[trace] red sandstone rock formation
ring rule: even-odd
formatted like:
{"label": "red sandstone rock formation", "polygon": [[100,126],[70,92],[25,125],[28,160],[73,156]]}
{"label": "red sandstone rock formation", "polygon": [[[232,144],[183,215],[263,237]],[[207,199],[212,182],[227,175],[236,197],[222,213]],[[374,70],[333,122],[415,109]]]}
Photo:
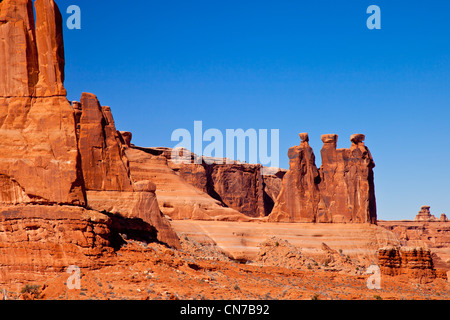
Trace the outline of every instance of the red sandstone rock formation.
{"label": "red sandstone rock formation", "polygon": [[436,276],[436,271],[434,268],[433,261],[430,250],[420,247],[386,247],[378,250],[378,256],[379,264],[382,274],[391,275],[391,276],[406,275],[412,278],[420,279],[425,282],[434,279]]}
{"label": "red sandstone rock formation", "polygon": [[133,191],[133,186],[129,174],[128,162],[124,153],[122,144],[120,140],[120,135],[116,130],[110,107],[101,107],[99,101],[95,95],[87,93],[83,93],[81,99],[81,114],[79,122],[79,148],[85,185],[87,190],[104,191]]}
{"label": "red sandstone rock formation", "polygon": [[300,145],[290,148],[288,154],[290,161],[290,168],[283,179],[281,190],[273,210],[269,217],[269,221],[290,222],[316,222],[319,199],[319,191],[317,183],[319,172],[315,164],[315,157],[312,149],[309,145],[309,138],[307,133],[301,133],[300,137],[302,141]]}
{"label": "red sandstone rock formation", "polygon": [[[187,163],[180,163],[172,160],[172,148],[134,148],[133,153],[138,153],[137,149],[146,150],[148,154],[153,153],[154,157],[160,156],[165,166],[169,167],[171,173],[178,175],[177,180],[190,184],[213,199],[220,205],[234,210],[229,212],[233,217],[232,219],[236,218],[236,211],[253,218],[266,217],[272,210],[274,202],[280,191],[281,182],[286,170],[275,168],[265,168],[260,165],[242,163],[235,161],[227,165],[225,159],[216,159],[222,163],[216,163],[212,161],[205,161],[205,157],[200,157],[187,150],[183,151],[191,161]],[[177,200],[168,200],[167,207],[162,206],[161,210],[175,219],[193,218],[192,211],[196,206],[192,201],[190,206],[186,203],[194,199],[186,195],[182,212],[172,207]],[[223,212],[218,214],[194,215],[199,219],[208,219],[213,216],[223,218]],[[157,183],[159,192],[158,199],[165,197],[160,190],[168,189],[166,185]],[[159,180],[158,174],[154,172],[151,176]],[[157,166],[157,163],[148,156],[150,162]],[[205,201],[198,199],[198,204]],[[168,213],[172,208],[175,213]],[[180,208],[178,204],[174,206]]]}
{"label": "red sandstone rock formation", "polygon": [[450,223],[446,222],[438,221],[425,222],[415,220],[417,221],[379,221],[378,224],[395,234],[399,240],[402,246],[424,247],[430,249],[434,260],[434,266],[437,272],[445,273],[450,271]]}
{"label": "red sandstone rock formation", "polygon": [[373,177],[374,162],[370,153],[363,143],[364,135],[358,134],[351,137],[352,145],[350,149],[336,149],[337,141],[337,135],[323,135],[322,140],[324,144],[321,151],[322,159],[322,166],[318,171],[315,165],[315,157],[313,151],[308,143],[309,139],[307,133],[302,133],[300,137],[302,141],[300,145],[290,149],[288,154],[290,161],[290,168],[283,180],[282,187],[274,208],[269,217],[269,221],[296,222],[333,222],[376,223],[376,208]]}
{"label": "red sandstone rock formation", "polygon": [[[249,220],[246,216],[235,210],[223,206],[219,201],[212,198],[206,193],[190,184],[178,174],[178,171],[172,169],[169,163],[168,157],[165,153],[171,153],[171,149],[163,148],[145,148],[132,147],[124,149],[130,164],[131,176],[135,181],[144,180],[149,180],[156,184],[156,193],[160,209],[164,214],[174,219],[222,220],[227,220],[240,221]],[[192,165],[192,169],[199,168]],[[189,167],[182,167],[186,170]],[[202,174],[200,171],[200,178]]]}
{"label": "red sandstone rock formation", "polygon": [[[2,148],[0,155],[0,204],[16,205],[23,203],[58,204],[87,205],[94,209],[109,211],[130,219],[138,219],[158,229],[158,240],[176,247],[179,243],[177,236],[159,211],[154,188],[147,182],[132,181],[129,174],[129,166],[125,156],[123,136],[116,130],[111,111],[108,107],[101,107],[96,97],[90,94],[83,94],[81,103],[74,103],[73,109],[67,100],[64,85],[64,52],[61,14],[53,0],[35,0],[36,26],[34,20],[33,2],[29,0],[6,0],[0,2],[0,43],[0,137]],[[69,214],[71,210],[61,210]]]}
{"label": "red sandstone rock formation", "polygon": [[320,169],[320,182],[319,186],[321,198],[319,208],[328,217],[322,222],[345,222],[368,223],[376,223],[376,206],[373,175],[374,162],[369,150],[364,144],[365,136],[361,134],[356,134],[351,137],[352,145],[350,149],[336,149],[337,135],[325,135],[321,137],[324,145],[321,151],[322,159],[322,165]]}
{"label": "red sandstone rock formation", "polygon": [[[417,221],[423,221],[428,222],[432,221],[436,221],[440,220],[438,219],[433,215],[430,212],[430,206],[422,206],[420,211],[419,212],[416,216],[414,220]],[[445,220],[445,213],[443,218],[441,215],[442,220]]]}
{"label": "red sandstone rock formation", "polygon": [[85,203],[77,160],[78,156],[73,110],[65,97],[65,91],[62,86],[64,61],[62,57],[62,31],[59,11],[52,1],[36,1],[36,28],[34,22],[33,5],[31,0],[5,0],[0,3],[0,39],[5,39],[0,44],[0,115],[0,141],[2,141],[2,151],[0,155],[0,174],[5,188],[0,191],[0,203],[35,202],[44,202],[78,204]]}
{"label": "red sandstone rock formation", "polygon": [[158,239],[174,247],[180,247],[178,238],[171,228],[167,220],[162,216],[155,193],[156,187],[151,181],[131,180],[129,162],[124,149],[128,147],[122,134],[116,130],[110,107],[102,107],[95,95],[83,92],[80,104],[75,103],[74,109],[76,113],[77,124],[81,165],[86,189],[87,205],[96,210],[119,214],[124,217],[133,219],[138,218],[158,229]]}
{"label": "red sandstone rock formation", "polygon": [[88,210],[80,207],[58,206],[28,205],[26,206],[0,207],[0,282],[17,281],[22,273],[26,274],[26,278],[37,277],[46,272],[57,272],[65,269],[70,265],[76,265],[81,268],[95,268],[102,265],[101,257],[106,257],[112,254],[114,241],[111,229],[111,219],[107,216],[96,211]]}
{"label": "red sandstone rock formation", "polygon": [[35,96],[66,96],[66,91],[63,85],[64,79],[64,69],[65,63],[64,48],[62,28],[63,22],[61,14],[56,4],[53,0],[35,0],[36,18],[36,40],[38,55],[39,75],[39,79],[35,89]]}

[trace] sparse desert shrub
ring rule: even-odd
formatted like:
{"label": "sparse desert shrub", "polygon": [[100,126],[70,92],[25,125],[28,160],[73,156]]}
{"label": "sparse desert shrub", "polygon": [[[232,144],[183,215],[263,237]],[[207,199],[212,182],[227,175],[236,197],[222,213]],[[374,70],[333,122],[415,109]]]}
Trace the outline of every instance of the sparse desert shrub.
{"label": "sparse desert shrub", "polygon": [[26,293],[32,296],[36,299],[39,299],[40,295],[40,286],[38,285],[31,285],[27,284],[28,285],[24,285],[26,286],[22,288],[21,293],[21,294],[25,294]]}

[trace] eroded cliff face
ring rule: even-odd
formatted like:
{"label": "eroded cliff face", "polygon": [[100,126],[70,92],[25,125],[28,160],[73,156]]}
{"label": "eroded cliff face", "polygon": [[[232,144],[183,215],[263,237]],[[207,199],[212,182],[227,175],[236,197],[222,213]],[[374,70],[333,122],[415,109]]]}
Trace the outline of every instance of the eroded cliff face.
{"label": "eroded cliff face", "polygon": [[[30,0],[5,0],[0,2],[0,139],[2,149],[0,153],[0,205],[6,206],[41,205],[75,205],[119,215],[126,219],[139,220],[156,228],[158,232],[157,240],[175,247],[179,246],[178,238],[159,210],[153,185],[148,181],[133,181],[130,176],[130,167],[124,152],[124,140],[116,129],[110,108],[101,106],[93,94],[82,94],[81,103],[70,104],[66,97],[66,91],[63,84],[65,63],[61,13],[53,0],[38,0],[34,2]],[[60,209],[70,218],[71,209]],[[20,215],[22,209],[14,211]],[[74,218],[78,209],[74,209]]]}
{"label": "eroded cliff face", "polygon": [[364,144],[364,135],[358,134],[351,137],[352,145],[350,149],[336,149],[337,141],[337,135],[323,135],[322,140],[324,144],[321,151],[322,159],[322,166],[318,170],[315,164],[315,157],[312,149],[308,144],[309,139],[307,133],[301,133],[300,137],[302,141],[300,145],[289,149],[290,168],[283,180],[282,187],[274,208],[269,217],[269,221],[288,222],[325,222],[352,223],[376,223],[376,207],[373,172],[374,164],[373,159],[368,149]]}
{"label": "eroded cliff face", "polygon": [[130,165],[125,150],[128,146],[120,132],[116,130],[112,113],[110,107],[102,106],[95,95],[83,92],[80,103],[74,103],[77,132],[83,177],[85,185],[87,203],[88,207],[99,211],[105,211],[131,219],[139,219],[155,227],[158,231],[158,240],[174,247],[179,247],[179,240],[169,223],[160,211],[157,198],[155,193],[156,187],[154,183],[145,179],[141,180],[133,179],[130,174]]}
{"label": "eroded cliff face", "polygon": [[32,0],[5,0],[0,3],[0,42],[0,115],[0,140],[2,144],[0,155],[0,173],[4,187],[0,193],[0,203],[8,204],[22,202],[60,203],[85,205],[82,181],[77,161],[78,153],[73,112],[72,108],[65,96],[66,92],[63,86],[64,74],[64,62],[61,15],[54,1],[46,0],[35,1],[36,13],[35,25]]}
{"label": "eroded cliff face", "polygon": [[[436,278],[437,275],[430,250],[422,247],[386,247],[378,249],[378,258],[379,264],[382,274],[393,276],[405,275],[411,278],[418,279],[421,281],[426,282]],[[438,275],[446,278],[446,274],[443,272]]]}
{"label": "eroded cliff face", "polygon": [[23,279],[30,281],[43,279],[51,273],[60,272],[71,265],[76,265],[81,268],[97,268],[103,265],[102,258],[111,256],[113,252],[114,236],[111,230],[111,221],[109,217],[96,211],[88,210],[80,207],[66,206],[23,205],[19,206],[0,207],[0,283],[5,284],[19,282]]}
{"label": "eroded cliff face", "polygon": [[167,148],[141,148],[132,146],[125,151],[130,158],[131,172],[132,176],[154,180],[157,185],[157,194],[163,212],[174,219],[225,220],[248,220],[248,218],[262,218],[267,216],[272,210],[276,198],[280,192],[282,179],[286,171],[278,168],[266,168],[260,165],[243,163],[221,159],[208,159],[197,155],[187,150],[182,151],[186,154],[187,161],[180,162],[172,160],[173,149]]}
{"label": "eroded cliff face", "polygon": [[[219,201],[211,197],[199,187],[195,187],[197,182],[206,178],[203,167],[191,166],[186,166],[173,168],[170,160],[171,149],[165,148],[143,148],[131,146],[124,150],[130,163],[131,177],[135,180],[151,180],[156,186],[156,193],[160,209],[164,214],[174,219],[220,220],[247,221],[248,217],[233,209],[225,206]],[[182,174],[180,174],[179,168],[192,180],[185,180]]]}

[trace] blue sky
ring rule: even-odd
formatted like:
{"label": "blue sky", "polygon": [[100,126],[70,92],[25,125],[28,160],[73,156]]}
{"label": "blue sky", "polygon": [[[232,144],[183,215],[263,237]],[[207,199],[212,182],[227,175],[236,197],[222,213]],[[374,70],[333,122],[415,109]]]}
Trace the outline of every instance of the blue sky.
{"label": "blue sky", "polygon": [[[288,1],[190,1],[109,1],[59,0],[58,4],[65,19],[69,16],[65,11],[72,3],[80,6],[82,14],[82,30],[64,30],[66,53],[66,85],[69,100],[78,100],[82,92],[92,92],[98,96],[102,104],[112,108],[117,128],[133,132],[133,143],[142,146],[174,146],[170,136],[177,127],[193,130],[194,121],[201,120],[205,129],[280,129],[280,166],[288,168],[287,148],[300,143],[298,132],[308,132],[320,166],[321,134],[334,133],[339,135],[338,147],[350,147],[350,134],[363,132],[376,164],[375,181],[379,219],[412,219],[423,205],[430,205],[433,214],[450,213],[450,130],[448,125],[450,113],[450,1],[442,0],[420,1],[348,0]],[[368,30],[366,8],[373,3],[381,8],[381,30]]]}

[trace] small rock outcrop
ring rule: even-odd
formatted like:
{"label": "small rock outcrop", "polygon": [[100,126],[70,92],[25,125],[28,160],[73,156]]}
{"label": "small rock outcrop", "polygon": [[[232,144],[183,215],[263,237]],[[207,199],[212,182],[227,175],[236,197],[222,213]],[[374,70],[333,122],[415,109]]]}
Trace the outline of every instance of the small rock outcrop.
{"label": "small rock outcrop", "polygon": [[417,221],[430,222],[434,221],[438,221],[445,222],[446,220],[446,215],[444,214],[441,215],[440,219],[436,218],[435,216],[431,214],[430,209],[432,207],[428,206],[422,206],[421,209],[416,216],[414,220]]}
{"label": "small rock outcrop", "polygon": [[351,135],[352,146],[348,149],[337,149],[337,134],[328,134],[322,136],[323,147],[321,151],[322,165],[318,170],[315,164],[315,157],[313,151],[308,142],[310,137],[305,133],[301,133],[300,137],[302,141],[300,145],[289,149],[290,168],[283,180],[282,187],[274,208],[269,217],[269,221],[286,222],[330,222],[353,223],[376,223],[376,204],[374,186],[373,169],[375,165],[369,150],[364,144],[365,136],[361,134]]}
{"label": "small rock outcrop", "polygon": [[426,281],[436,278],[436,271],[433,264],[432,256],[430,250],[422,247],[386,247],[378,250],[378,256],[379,264],[382,274],[393,276],[406,275],[409,277]]}

